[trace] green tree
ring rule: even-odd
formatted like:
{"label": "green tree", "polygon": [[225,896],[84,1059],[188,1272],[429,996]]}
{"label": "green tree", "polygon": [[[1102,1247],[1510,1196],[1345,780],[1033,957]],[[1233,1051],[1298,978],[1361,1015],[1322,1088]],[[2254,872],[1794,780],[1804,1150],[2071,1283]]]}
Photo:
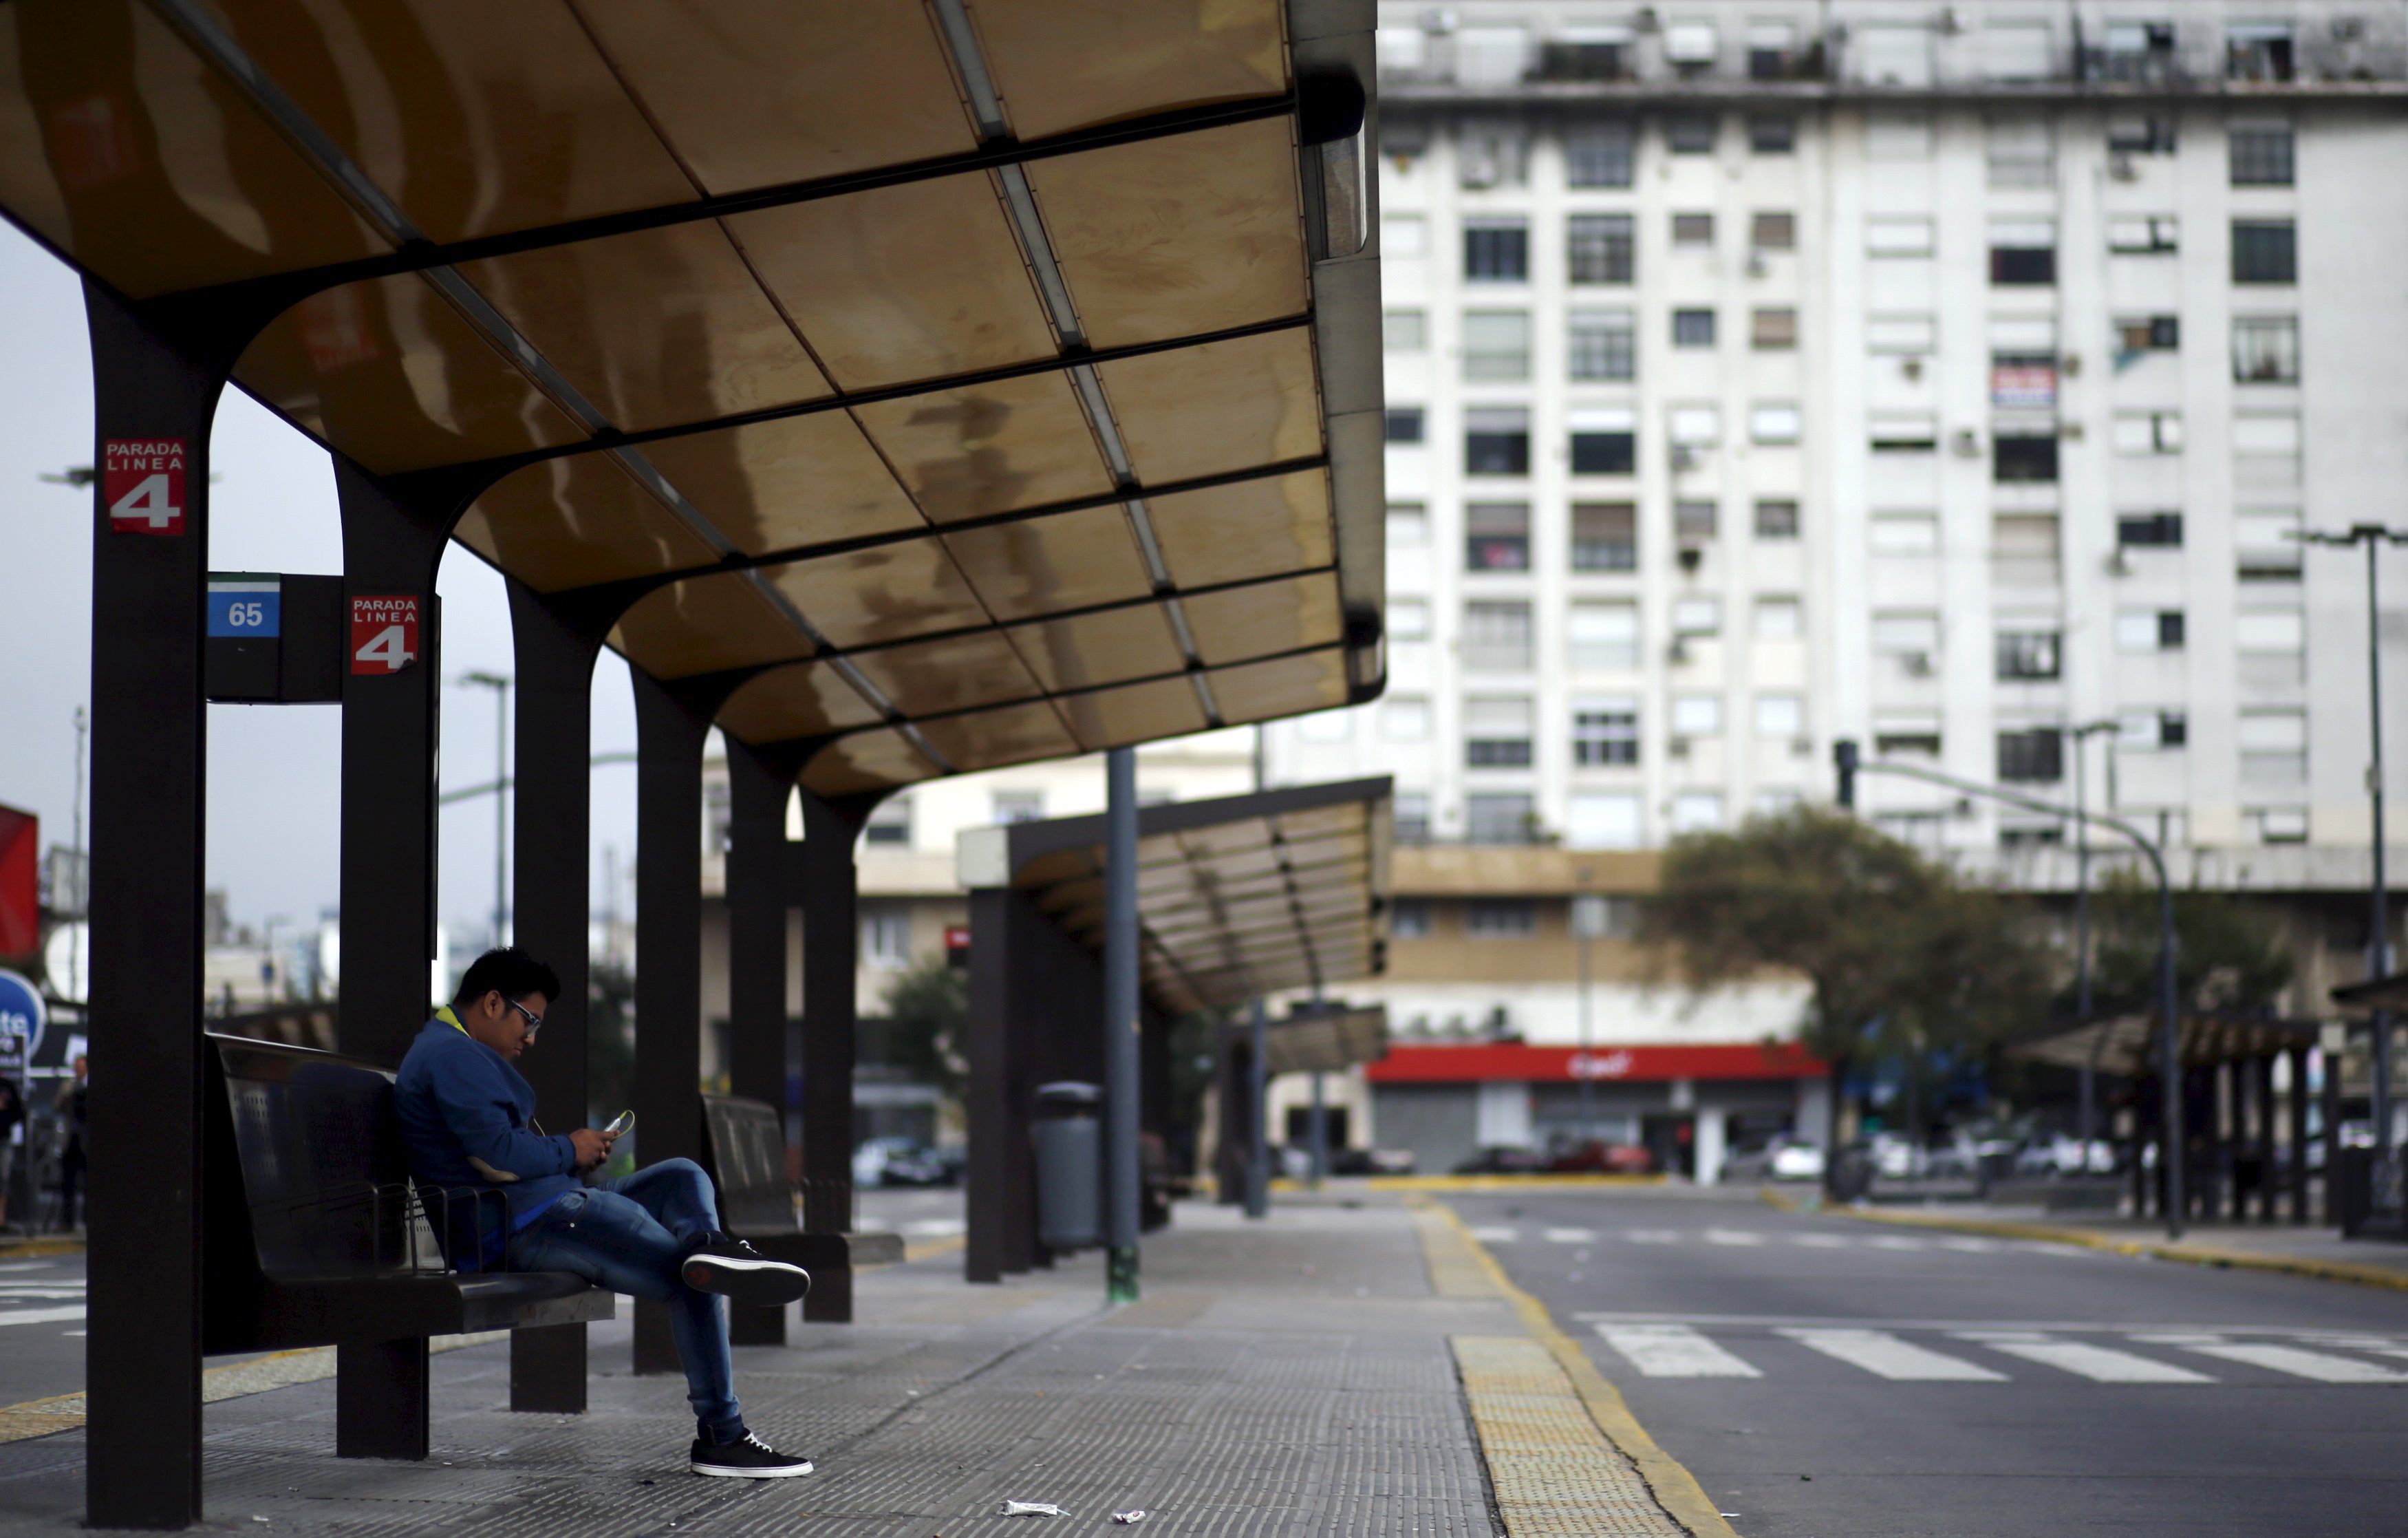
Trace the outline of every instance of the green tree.
{"label": "green tree", "polygon": [[1853,1059],[1898,1054],[1914,1067],[1938,1048],[1973,1050],[2040,1019],[2055,969],[2051,956],[2021,905],[1843,812],[1800,807],[1778,815],[1752,819],[1736,832],[1688,835],[1674,841],[1665,855],[1657,891],[1641,907],[1641,935],[1673,976],[1698,991],[1785,971],[1804,978],[1811,991],[1799,1040],[1841,1079]]}
{"label": "green tree", "polygon": [[[2266,909],[2233,895],[2193,889],[2174,893],[2177,994],[2186,1008],[2254,1011],[2273,1009],[2294,976],[2294,956],[2279,923]],[[2136,869],[2125,868],[2108,873],[2091,897],[2093,1011],[2101,1013],[2156,1013],[2160,920],[2157,885]],[[2060,997],[2060,1006],[2070,1012],[2075,996],[2070,983]]]}
{"label": "green tree", "polygon": [[967,1082],[967,1034],[968,1012],[967,972],[935,957],[912,967],[896,979],[887,991],[884,1015],[879,1026],[873,1059],[902,1070],[918,1082],[934,1084],[947,1099],[958,1102]]}

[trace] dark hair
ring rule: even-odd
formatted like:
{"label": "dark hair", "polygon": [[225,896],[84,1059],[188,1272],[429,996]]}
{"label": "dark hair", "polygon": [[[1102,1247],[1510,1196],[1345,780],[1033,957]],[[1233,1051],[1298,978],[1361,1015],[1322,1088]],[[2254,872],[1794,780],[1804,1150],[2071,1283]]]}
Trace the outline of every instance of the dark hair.
{"label": "dark hair", "polygon": [[557,971],[516,945],[485,952],[466,970],[452,1001],[456,1006],[472,1003],[490,991],[497,991],[513,1002],[539,993],[549,1002],[557,1001],[563,989]]}

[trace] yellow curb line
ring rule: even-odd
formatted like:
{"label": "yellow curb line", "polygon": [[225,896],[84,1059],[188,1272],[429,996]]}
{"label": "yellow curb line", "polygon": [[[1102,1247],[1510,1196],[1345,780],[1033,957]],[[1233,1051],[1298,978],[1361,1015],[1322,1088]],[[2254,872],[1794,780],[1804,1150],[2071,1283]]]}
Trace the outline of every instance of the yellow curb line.
{"label": "yellow curb line", "polygon": [[[966,1235],[948,1235],[919,1242],[905,1242],[903,1262],[907,1264],[936,1258],[962,1249],[966,1246]],[[883,1269],[882,1265],[860,1268],[869,1270]]]}
{"label": "yellow curb line", "polygon": [[83,1253],[86,1248],[85,1241],[79,1237],[62,1236],[53,1238],[37,1238],[0,1242],[0,1259],[15,1258],[49,1256]]}
{"label": "yellow curb line", "polygon": [[[2301,1276],[2397,1291],[2408,1291],[2408,1271],[2312,1258],[2225,1249],[2213,1246],[2118,1238],[2071,1228],[1952,1216],[1948,1215],[1825,1205],[1813,1210],[1820,1214],[1893,1225],[2066,1244],[2129,1257]],[[1766,1204],[1785,1213],[1805,1210],[1796,1199],[1767,1189],[1759,1194]]]}
{"label": "yellow curb line", "polygon": [[[1441,1191],[1472,1192],[1510,1192],[1608,1187],[1661,1186],[1669,1183],[1666,1174],[1587,1174],[1524,1175],[1367,1176],[1368,1188],[1376,1191],[1422,1192]],[[1274,1181],[1272,1189],[1302,1189],[1301,1185]]]}
{"label": "yellow curb line", "polygon": [[1512,1282],[1501,1266],[1449,1205],[1426,1199],[1412,1204],[1434,1210],[1456,1231],[1485,1277],[1515,1309],[1526,1330],[1546,1349],[1569,1378],[1600,1431],[1640,1472],[1657,1502],[1696,1538],[1740,1538],[1690,1471],[1658,1445],[1630,1412],[1618,1389],[1599,1372],[1576,1342],[1557,1326],[1544,1303]]}

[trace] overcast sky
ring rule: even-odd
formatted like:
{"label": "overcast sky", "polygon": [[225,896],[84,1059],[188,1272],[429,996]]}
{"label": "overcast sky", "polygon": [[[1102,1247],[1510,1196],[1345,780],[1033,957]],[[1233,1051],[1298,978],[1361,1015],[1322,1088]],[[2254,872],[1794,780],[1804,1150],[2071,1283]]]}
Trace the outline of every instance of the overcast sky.
{"label": "overcast sky", "polygon": [[[38,476],[91,462],[93,438],[89,351],[80,290],[69,269],[0,223],[0,802],[38,813],[45,845],[68,843],[73,802],[76,710],[90,701],[92,493],[41,482]],[[337,901],[340,722],[337,706],[252,707],[209,706],[208,884],[225,890],[234,918],[255,926],[272,917],[308,924]],[[341,547],[329,456],[232,388],[217,414],[209,557],[212,569],[338,573]],[[437,577],[445,614],[441,654],[450,678],[473,670],[511,673],[510,622],[500,579],[470,552],[452,545]],[[474,929],[490,921],[494,876],[494,802],[484,798],[442,812],[439,912],[448,925]],[[446,788],[491,782],[494,760],[494,706],[491,691],[446,685],[440,776]],[[625,764],[594,771],[595,907],[603,909],[602,849],[616,846],[625,911],[634,843],[635,769]],[[633,751],[635,726],[625,665],[606,652],[595,680],[594,751]]]}

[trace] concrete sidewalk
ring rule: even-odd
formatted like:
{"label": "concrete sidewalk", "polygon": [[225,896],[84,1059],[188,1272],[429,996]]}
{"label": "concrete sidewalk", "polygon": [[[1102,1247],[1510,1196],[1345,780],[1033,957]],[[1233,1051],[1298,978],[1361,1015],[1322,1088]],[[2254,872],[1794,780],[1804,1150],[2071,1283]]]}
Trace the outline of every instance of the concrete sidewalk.
{"label": "concrete sidewalk", "polygon": [[[210,1526],[278,1532],[740,1535],[838,1531],[886,1538],[1108,1529],[1111,1513],[1144,1508],[1147,1531],[1226,1534],[1728,1534],[1684,1472],[1655,1449],[1592,1368],[1565,1360],[1543,1310],[1515,1291],[1444,1209],[1374,1196],[1360,1204],[1285,1202],[1259,1225],[1214,1206],[1183,1205],[1173,1229],[1146,1242],[1143,1301],[1108,1310],[1093,1258],[991,1288],[966,1286],[951,1255],[866,1274],[855,1326],[796,1326],[792,1346],[738,1350],[738,1386],[751,1425],[779,1445],[812,1454],[821,1471],[808,1479],[756,1483],[694,1479],[683,1468],[691,1425],[681,1378],[629,1375],[626,1321],[595,1329],[592,1410],[581,1417],[509,1413],[506,1345],[466,1343],[435,1358],[435,1457],[423,1464],[337,1460],[332,1456],[334,1388],[324,1377],[222,1398],[208,1407],[207,1507]],[[64,1533],[79,1530],[84,1433],[71,1430],[0,1444],[0,1531]],[[994,1516],[1004,1499],[1058,1502],[1070,1520]]]}

